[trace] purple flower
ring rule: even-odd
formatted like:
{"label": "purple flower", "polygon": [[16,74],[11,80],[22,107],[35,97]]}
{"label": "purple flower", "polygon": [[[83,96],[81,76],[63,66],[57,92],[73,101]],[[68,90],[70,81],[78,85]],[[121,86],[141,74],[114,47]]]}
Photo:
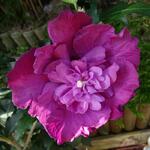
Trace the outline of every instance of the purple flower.
{"label": "purple flower", "polygon": [[9,86],[12,90],[13,103],[19,108],[24,109],[29,109],[28,113],[32,116],[37,118],[51,137],[57,140],[58,145],[68,141],[72,141],[77,137],[81,135],[87,137],[92,130],[100,127],[108,121],[109,119],[114,120],[121,117],[122,113],[120,108],[124,105],[135,95],[134,91],[138,88],[139,85],[137,69],[140,61],[140,53],[137,46],[138,42],[137,38],[132,38],[130,34],[126,28],[122,30],[119,34],[115,34],[114,28],[107,24],[92,24],[91,18],[84,13],[74,13],[70,11],[64,11],[55,19],[49,22],[48,27],[48,32],[53,44],[30,50],[20,57],[13,70],[8,73],[8,82]]}

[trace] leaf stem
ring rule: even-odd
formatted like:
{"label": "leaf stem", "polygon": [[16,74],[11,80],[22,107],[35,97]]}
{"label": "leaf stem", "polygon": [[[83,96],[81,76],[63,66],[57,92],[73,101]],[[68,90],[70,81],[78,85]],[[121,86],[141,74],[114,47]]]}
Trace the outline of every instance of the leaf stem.
{"label": "leaf stem", "polygon": [[14,147],[18,150],[21,150],[21,146],[16,143],[15,141],[3,136],[0,136],[0,141],[3,142],[4,142]]}
{"label": "leaf stem", "polygon": [[35,121],[32,126],[27,137],[23,150],[26,150],[27,149],[33,135],[34,129],[36,128],[37,122],[38,121]]}

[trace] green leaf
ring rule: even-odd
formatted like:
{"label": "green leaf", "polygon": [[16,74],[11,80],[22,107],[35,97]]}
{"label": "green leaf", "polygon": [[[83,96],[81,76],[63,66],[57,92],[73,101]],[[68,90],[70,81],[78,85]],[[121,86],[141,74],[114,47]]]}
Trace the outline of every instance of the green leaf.
{"label": "green leaf", "polygon": [[10,90],[6,89],[7,90],[0,89],[0,96],[6,95],[10,93]]}
{"label": "green leaf", "polygon": [[30,117],[30,116],[25,113],[20,120],[19,120],[17,125],[16,126],[15,135],[15,139],[18,140],[21,138],[22,138],[22,137],[26,131],[30,129],[31,128],[34,121],[34,119]]}
{"label": "green leaf", "polygon": [[76,10],[77,10],[77,0],[63,0],[63,2],[71,4],[73,4]]}
{"label": "green leaf", "polygon": [[101,13],[98,12],[97,5],[96,1],[92,1],[90,5],[90,9],[88,10],[87,11],[90,16],[92,16],[93,21],[94,23],[98,23],[100,21],[99,17],[100,18],[99,14]]}
{"label": "green leaf", "polygon": [[112,22],[114,20],[120,19],[125,16],[129,14],[135,13],[140,14],[146,16],[150,16],[150,5],[148,4],[143,3],[139,2],[141,3],[126,4],[128,3],[120,3],[116,5],[110,9],[107,10],[102,12],[103,20],[103,21],[107,21]]}
{"label": "green leaf", "polygon": [[23,116],[24,115],[23,111],[19,110],[18,110],[14,112],[10,118],[9,117],[6,123],[6,128],[5,128],[7,133],[10,134],[15,130],[17,125],[19,121]]}

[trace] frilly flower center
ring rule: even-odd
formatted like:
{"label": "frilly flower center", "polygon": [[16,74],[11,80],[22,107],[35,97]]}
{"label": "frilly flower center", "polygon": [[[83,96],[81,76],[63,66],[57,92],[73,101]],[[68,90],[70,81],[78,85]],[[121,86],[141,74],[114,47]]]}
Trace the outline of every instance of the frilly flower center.
{"label": "frilly flower center", "polygon": [[60,85],[55,91],[55,100],[60,104],[66,105],[66,109],[67,109],[72,112],[82,114],[89,110],[97,111],[102,109],[104,101],[105,101],[105,95],[106,93],[110,95],[113,91],[111,89],[111,81],[110,77],[106,71],[100,66],[93,66],[84,69],[77,66],[73,67],[67,66],[67,67],[64,74],[62,74],[63,76],[60,81]]}

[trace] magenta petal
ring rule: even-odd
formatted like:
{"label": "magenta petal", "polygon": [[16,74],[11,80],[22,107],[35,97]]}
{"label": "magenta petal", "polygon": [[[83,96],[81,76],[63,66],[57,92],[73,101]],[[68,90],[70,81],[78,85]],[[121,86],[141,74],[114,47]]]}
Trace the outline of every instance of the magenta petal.
{"label": "magenta petal", "polygon": [[55,89],[55,93],[56,97],[60,97],[64,95],[62,94],[64,94],[70,90],[71,90],[71,88],[65,84],[63,84],[59,86]]}
{"label": "magenta petal", "polygon": [[101,105],[99,101],[95,101],[95,100],[91,102],[90,105],[90,109],[93,110],[97,111],[101,109]]}
{"label": "magenta petal", "polygon": [[130,39],[131,37],[131,35],[127,28],[123,28],[119,34],[120,37],[125,37],[123,38]]}
{"label": "magenta petal", "polygon": [[[46,118],[48,114],[49,115],[50,113],[49,104],[53,102],[51,101],[54,101],[54,92],[58,85],[55,83],[47,82],[44,86],[44,87],[41,93],[37,98],[36,101],[32,101],[30,108],[28,112],[30,115],[35,117],[36,115],[40,121],[45,122],[46,122]],[[52,104],[51,106],[53,106]]]}
{"label": "magenta petal", "polygon": [[69,54],[65,44],[61,44],[59,45],[46,45],[42,47],[36,49],[35,54],[36,59],[35,60],[33,67],[34,67],[34,73],[39,74],[43,73],[44,72],[46,73],[47,68],[48,64],[50,64],[52,61],[60,59],[64,59],[69,60]]}
{"label": "magenta petal", "polygon": [[[74,100],[73,99],[73,94],[72,90],[68,90],[70,91],[66,91],[60,98],[59,96],[59,100],[60,100],[62,104],[70,105]],[[57,90],[58,90],[58,89],[57,88]]]}
{"label": "magenta petal", "polygon": [[75,37],[73,42],[73,46],[77,54],[81,56],[85,55],[88,51],[92,50],[95,46],[102,46],[107,42],[108,42],[111,37],[114,36],[114,28],[112,26],[105,24],[97,24],[99,25],[91,24],[93,25],[89,25],[81,29]]}
{"label": "magenta petal", "polygon": [[43,77],[45,76],[35,75],[27,75],[29,76],[25,75],[27,76],[23,76],[19,78],[14,81],[9,81],[9,87],[11,88],[12,92],[12,98],[14,105],[15,105],[19,108],[25,109],[26,108],[31,105],[32,100],[36,100],[36,99],[41,93],[44,86],[47,81],[47,78]]}
{"label": "magenta petal", "polygon": [[121,116],[122,118],[123,112],[119,110],[119,108],[115,106],[114,108],[112,105],[111,109],[112,111],[111,112],[111,116],[110,120],[115,120],[120,118]]}
{"label": "magenta petal", "polygon": [[84,114],[79,114],[73,113],[67,110],[66,109],[64,105],[61,105],[52,99],[52,93],[54,92],[55,86],[51,85],[51,83],[48,84],[46,89],[45,87],[42,94],[38,99],[39,105],[41,107],[37,107],[36,112],[37,110],[37,117],[40,122],[44,127],[50,136],[54,138],[57,142],[58,144],[62,144],[65,142],[72,141],[77,137],[81,135],[85,136],[89,135],[90,129],[91,128],[97,128],[101,126],[107,122],[110,114],[110,109],[104,106],[100,111],[95,111],[89,110]]}
{"label": "magenta petal", "polygon": [[91,17],[87,16],[85,13],[79,12],[74,13],[68,10],[69,11],[64,11],[55,19],[51,21],[49,21],[48,26],[48,31],[50,39],[52,39],[53,43],[62,43],[66,42],[69,47],[72,45],[72,39],[78,30],[82,27],[86,25],[91,23]]}
{"label": "magenta petal", "polygon": [[103,62],[104,62],[105,56],[105,49],[103,47],[99,46],[95,47],[90,51],[83,56],[82,59],[87,61],[89,63],[93,65],[94,64],[99,64]]}
{"label": "magenta petal", "polygon": [[76,69],[77,71],[82,72],[87,70],[87,63],[83,61],[79,60],[73,60],[71,63],[72,67]]}
{"label": "magenta petal", "polygon": [[138,67],[140,60],[140,51],[138,47],[138,39],[136,38],[132,38],[130,35],[130,34],[127,29],[123,29],[118,36],[112,38],[110,42],[105,45],[105,47],[107,50],[108,58],[112,60],[113,61],[120,61],[122,59],[130,61],[135,67]]}
{"label": "magenta petal", "polygon": [[68,59],[69,61],[69,55],[68,50],[65,44],[62,44],[58,45],[54,51],[53,57],[56,59]]}
{"label": "magenta petal", "polygon": [[[103,110],[99,111],[88,111],[87,113],[83,114],[76,114],[67,111],[62,107],[59,108],[55,106],[56,107],[55,110],[51,111],[50,115],[48,116],[47,117],[47,121],[42,123],[49,135],[55,139],[56,139],[58,144],[62,144],[65,142],[69,141],[73,141],[74,139],[75,138],[81,135],[85,136],[89,135],[90,130],[89,129],[93,127],[96,128],[100,127],[101,126],[107,122],[109,117],[110,111],[109,109],[105,108]],[[69,128],[69,133],[68,131]],[[54,107],[53,108],[54,110]]]}
{"label": "magenta petal", "polygon": [[30,50],[21,56],[17,62],[16,62],[15,66],[12,71],[10,71],[7,75],[8,79],[8,83],[18,79],[19,78],[24,75],[33,74],[33,64],[35,59],[34,55],[35,49],[32,49]]}
{"label": "magenta petal", "polygon": [[102,69],[100,67],[96,67],[94,66],[89,69],[92,73],[93,71],[96,76],[101,76],[102,74]]}
{"label": "magenta petal", "polygon": [[36,49],[35,54],[36,59],[35,60],[33,67],[34,67],[34,73],[41,74],[44,70],[44,69],[49,62],[51,61],[53,52],[54,46],[48,45],[46,45],[42,47]]}
{"label": "magenta petal", "polygon": [[13,103],[18,107],[23,109],[28,107],[33,99],[34,101],[35,99],[40,93],[44,85],[47,80],[48,79],[44,77],[46,76],[42,76],[34,75],[33,72],[34,52],[34,49],[31,50],[23,55],[22,56],[17,62],[14,68],[11,72],[9,72],[7,76],[8,78],[8,85],[11,89],[12,91]]}
{"label": "magenta petal", "polygon": [[98,128],[105,124],[108,120],[110,116],[110,112],[111,112],[109,107],[105,106],[103,106],[101,110],[98,111],[94,111],[90,110],[86,113],[83,115],[83,126],[91,127],[96,128]]}
{"label": "magenta petal", "polygon": [[[48,119],[46,124],[44,124],[45,127],[50,136],[51,136],[56,139],[58,144],[63,144],[63,143],[68,141],[72,141],[81,134],[83,129],[82,128],[80,118],[78,120],[78,117],[74,114],[70,112],[66,112],[65,110],[60,108],[56,112],[55,110],[55,114],[51,114]],[[68,131],[69,128],[69,133]]]}
{"label": "magenta petal", "polygon": [[[119,65],[120,67],[119,71],[117,73],[117,79],[115,83],[113,85],[113,90],[114,96],[109,99],[110,106],[118,108],[120,106],[122,106],[128,102],[134,94],[134,92],[139,86],[138,74],[135,68],[130,62],[126,61],[121,61]],[[116,118],[115,116],[111,116],[112,118]]]}
{"label": "magenta petal", "polygon": [[109,75],[110,78],[112,83],[116,81],[117,77],[117,73],[119,69],[119,66],[115,63],[112,64],[112,65],[108,67],[105,71],[105,74]]}
{"label": "magenta petal", "polygon": [[69,67],[70,66],[62,62],[61,62],[55,66],[55,70],[53,70],[48,73],[48,77],[50,80],[50,81],[54,82],[58,83],[56,82],[63,83],[68,83],[70,80],[70,83],[73,79],[68,78],[71,77],[69,75],[71,71]]}
{"label": "magenta petal", "polygon": [[73,112],[80,114],[84,114],[88,109],[88,102],[84,101],[80,101],[80,102],[75,101],[75,102],[71,104],[71,105],[67,107],[67,109]]}

